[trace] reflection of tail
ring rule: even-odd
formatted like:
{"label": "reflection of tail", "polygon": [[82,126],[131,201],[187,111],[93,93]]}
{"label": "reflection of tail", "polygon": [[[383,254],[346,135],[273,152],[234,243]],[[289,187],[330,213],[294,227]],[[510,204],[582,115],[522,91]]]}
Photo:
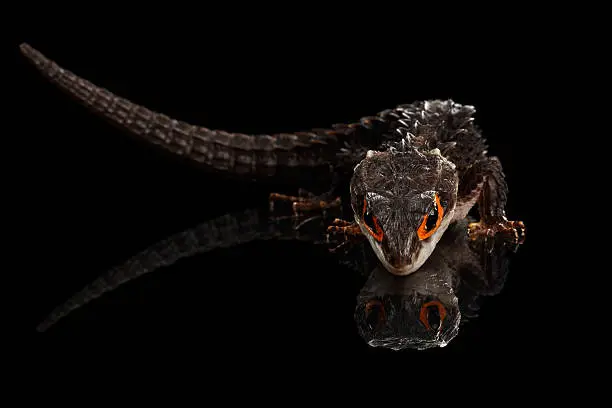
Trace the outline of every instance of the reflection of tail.
{"label": "reflection of tail", "polygon": [[192,125],[153,111],[132,102],[94,84],[61,67],[27,44],[21,44],[20,49],[23,55],[32,62],[44,77],[85,106],[118,127],[140,138],[162,147],[176,154],[181,155],[216,169],[236,173],[256,175],[271,175],[276,173],[276,167],[310,167],[326,164],[324,152],[334,152],[335,148],[324,150],[326,144],[335,144],[337,131],[329,130],[317,130],[287,134],[265,135],[249,135],[209,129]]}
{"label": "reflection of tail", "polygon": [[256,210],[248,210],[241,213],[225,215],[203,223],[194,228],[181,232],[155,244],[118,266],[105,273],[54,310],[37,328],[38,331],[44,331],[75,309],[80,307],[127,282],[161,267],[168,266],[182,259],[219,248],[227,248],[250,241],[266,239],[296,239],[314,241],[318,238],[300,231],[299,236],[291,220],[273,222]]}

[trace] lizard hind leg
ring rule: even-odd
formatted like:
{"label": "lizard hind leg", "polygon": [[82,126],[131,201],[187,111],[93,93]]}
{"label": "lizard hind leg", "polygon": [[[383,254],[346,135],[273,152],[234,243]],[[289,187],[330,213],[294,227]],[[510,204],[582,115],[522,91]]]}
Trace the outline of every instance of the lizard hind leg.
{"label": "lizard hind leg", "polygon": [[[300,188],[297,196],[288,195],[277,193],[271,193],[269,197],[270,203],[270,212],[275,212],[275,202],[284,202],[291,203],[293,211],[293,216],[298,219],[305,214],[322,214],[312,216],[299,224],[296,229],[302,226],[312,220],[326,215],[326,210],[335,209],[341,210],[341,198],[333,196],[333,189],[328,192],[318,196],[304,189]],[[355,244],[361,241],[363,236],[359,227],[355,222],[350,222],[336,217],[333,222],[326,229],[326,241],[330,248],[330,252],[338,252],[342,249],[348,251]]]}
{"label": "lizard hind leg", "polygon": [[341,197],[332,197],[331,193],[326,193],[318,196],[304,189],[299,188],[297,196],[293,196],[279,193],[271,193],[269,197],[270,205],[270,212],[274,211],[274,206],[275,202],[287,202],[291,203],[294,215],[301,215],[305,213],[319,211],[323,212],[329,209],[341,207]]}

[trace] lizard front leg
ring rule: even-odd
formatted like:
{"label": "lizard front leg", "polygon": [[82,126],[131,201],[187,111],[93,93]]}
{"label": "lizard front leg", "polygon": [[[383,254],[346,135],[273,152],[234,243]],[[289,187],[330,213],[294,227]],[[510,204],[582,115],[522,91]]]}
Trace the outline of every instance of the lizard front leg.
{"label": "lizard front leg", "polygon": [[522,244],[525,238],[525,224],[521,221],[513,221],[506,218],[505,211],[508,189],[500,161],[493,157],[475,163],[463,175],[458,196],[458,216],[465,217],[473,204],[477,203],[480,220],[469,224],[468,231],[470,238],[474,240],[481,236],[492,237],[498,234],[505,234],[511,243]]}
{"label": "lizard front leg", "polygon": [[336,246],[330,249],[331,252],[336,252],[340,249],[357,243],[361,241],[364,237],[360,228],[356,222],[351,222],[336,218],[333,222],[327,229],[328,234],[337,235],[342,234],[344,239]]}

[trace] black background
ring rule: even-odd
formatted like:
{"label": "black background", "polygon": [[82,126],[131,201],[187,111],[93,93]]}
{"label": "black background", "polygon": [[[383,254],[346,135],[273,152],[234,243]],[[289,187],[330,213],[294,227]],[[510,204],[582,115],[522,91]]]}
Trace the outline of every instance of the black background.
{"label": "black background", "polygon": [[[503,360],[527,355],[532,363],[552,351],[550,344],[531,340],[549,324],[548,287],[550,274],[539,266],[538,235],[542,235],[540,190],[549,170],[541,158],[543,101],[550,100],[546,55],[554,48],[554,40],[545,35],[535,37],[523,32],[487,29],[436,36],[423,32],[403,32],[378,38],[363,28],[334,30],[333,23],[322,24],[328,31],[313,33],[318,25],[271,27],[264,24],[225,30],[202,25],[185,32],[143,22],[129,30],[105,28],[93,21],[25,33],[15,43],[13,55],[18,71],[19,98],[15,106],[27,159],[13,171],[27,182],[20,184],[27,216],[23,264],[28,281],[23,290],[24,327],[46,344],[73,344],[93,350],[102,343],[106,349],[135,352],[152,349],[157,355],[187,353],[203,358],[242,359],[259,363],[288,356],[293,360],[328,363],[344,358],[406,363],[458,356]],[[298,242],[252,243],[195,257],[145,276],[72,313],[46,334],[34,334],[34,327],[55,306],[106,270],[168,235],[224,213],[260,205],[271,191],[285,186],[229,182],[204,173],[162,151],[131,139],[79,106],[47,82],[20,56],[16,45],[24,40],[64,67],[128,99],[187,122],[239,132],[266,133],[300,130],[351,121],[396,105],[424,99],[445,98],[477,106],[477,120],[490,144],[489,152],[502,160],[510,190],[507,214],[528,224],[527,241],[515,258],[503,293],[486,301],[479,319],[466,326],[448,347],[429,351],[400,353],[369,348],[358,335],[353,320],[354,301],[362,281],[345,268],[339,267],[326,252]]]}

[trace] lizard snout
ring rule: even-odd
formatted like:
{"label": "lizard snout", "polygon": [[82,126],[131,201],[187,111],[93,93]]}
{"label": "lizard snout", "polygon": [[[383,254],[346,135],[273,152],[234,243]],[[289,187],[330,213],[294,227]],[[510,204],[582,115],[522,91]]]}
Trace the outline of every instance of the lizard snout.
{"label": "lizard snout", "polygon": [[404,255],[398,254],[389,254],[388,256],[388,260],[389,264],[395,268],[400,269],[409,265],[411,261],[410,257]]}

